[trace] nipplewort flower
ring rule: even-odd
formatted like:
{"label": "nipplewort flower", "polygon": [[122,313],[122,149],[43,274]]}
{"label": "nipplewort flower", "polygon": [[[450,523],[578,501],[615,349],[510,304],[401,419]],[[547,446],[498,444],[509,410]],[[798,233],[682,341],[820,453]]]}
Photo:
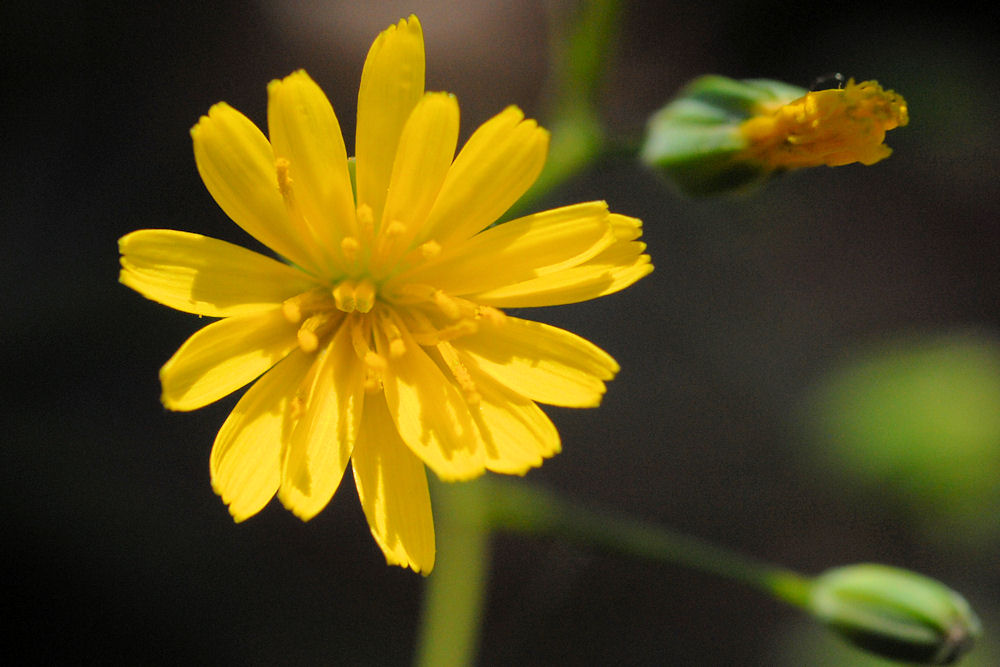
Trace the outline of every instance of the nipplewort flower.
{"label": "nipplewort flower", "polygon": [[274,496],[305,521],[328,505],[349,463],[371,531],[389,563],[428,573],[434,565],[434,532],[424,465],[444,480],[466,480],[490,471],[520,475],[561,450],[557,430],[535,402],[574,407],[596,407],[618,366],[607,353],[568,331],[504,314],[501,308],[557,305],[588,300],[623,289],[652,271],[637,219],[610,213],[603,201],[573,205],[493,225],[538,177],[546,158],[549,134],[511,106],[479,127],[455,157],[460,113],[453,95],[424,91],[424,49],[420,23],[412,16],[380,34],[367,54],[359,93],[354,180],[337,118],[326,96],[303,70],[268,85],[268,135],[224,102],[214,105],[192,130],[196,166],[208,190],[229,217],[286,262],[212,238],[173,230],[138,230],[120,239],[121,282],[151,299],[186,312],[219,318],[191,336],[161,369],[162,401],[172,410],[195,410],[252,383],[220,429],[209,459],[213,486],[238,522],[258,513]]}

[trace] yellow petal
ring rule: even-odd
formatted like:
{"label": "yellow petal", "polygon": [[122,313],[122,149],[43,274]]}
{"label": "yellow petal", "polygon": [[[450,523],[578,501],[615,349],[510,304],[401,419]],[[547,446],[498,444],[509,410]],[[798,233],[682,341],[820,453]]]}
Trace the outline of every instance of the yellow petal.
{"label": "yellow petal", "polygon": [[633,240],[641,236],[641,220],[612,213],[610,220],[616,241],[591,259],[578,266],[538,277],[470,295],[472,299],[485,305],[504,308],[560,305],[593,299],[620,291],[652,272],[653,266],[648,255],[644,254],[646,244]]}
{"label": "yellow petal", "polygon": [[416,572],[429,573],[433,568],[435,557],[435,537],[425,467],[400,438],[382,396],[376,394],[366,402],[362,426],[352,459],[352,468],[360,500],[373,535],[383,552],[389,564],[409,567]]}
{"label": "yellow petal", "polygon": [[305,410],[292,431],[284,460],[278,497],[282,504],[300,518],[308,521],[326,506],[338,487],[354,447],[360,426],[364,400],[363,371],[351,345],[349,325],[342,325],[318,361],[304,402]]}
{"label": "yellow petal", "polygon": [[631,241],[641,237],[642,231],[642,222],[640,219],[618,214],[610,214],[610,221],[617,240],[622,241]]}
{"label": "yellow petal", "polygon": [[391,362],[384,374],[384,392],[389,411],[402,439],[418,457],[440,477],[447,480],[469,479],[484,473],[484,452],[479,435],[463,396],[451,380],[404,329],[402,338],[405,348],[398,356],[391,355],[384,333],[376,332],[376,351]]}
{"label": "yellow petal", "polygon": [[197,168],[208,190],[225,213],[242,228],[268,247],[311,272],[315,272],[316,268],[297,230],[289,222],[283,201],[278,189],[273,151],[266,138],[249,119],[225,103],[217,103],[191,130]]}
{"label": "yellow petal", "polygon": [[357,203],[371,207],[375,222],[380,221],[400,135],[408,117],[424,93],[424,47],[421,26],[416,17],[412,16],[390,27],[378,36],[369,51],[363,70],[359,93],[355,152],[356,156]]}
{"label": "yellow petal", "polygon": [[296,327],[288,323],[279,308],[258,313],[224,319],[208,325],[191,336],[161,368],[162,400],[168,409],[185,411],[197,409],[233,392],[258,377],[291,352],[297,346]]}
{"label": "yellow petal", "polygon": [[642,255],[626,266],[590,264],[574,268],[560,273],[473,295],[473,299],[482,304],[502,308],[537,307],[560,305],[590,300],[622,290],[652,272],[653,268],[648,256]]}
{"label": "yellow petal", "polygon": [[483,328],[479,332],[453,341],[453,345],[463,353],[463,359],[470,368],[476,368],[524,397],[544,403],[569,407],[593,407],[599,404],[605,391],[605,381],[611,379],[620,368],[611,356],[588,341],[567,331],[541,323],[508,316],[500,326]]}
{"label": "yellow petal", "polygon": [[356,236],[355,205],[348,171],[346,150],[340,126],[330,102],[316,83],[303,71],[298,71],[279,81],[272,81],[268,87],[268,114],[269,134],[275,160],[284,159],[288,161],[288,187],[320,249],[328,254],[339,249],[341,239],[346,236]]}
{"label": "yellow petal", "polygon": [[229,511],[238,523],[258,513],[276,493],[280,480],[282,443],[289,403],[312,362],[312,357],[296,351],[261,377],[240,400],[221,428],[215,440],[210,460],[210,467],[213,489],[229,507]]}
{"label": "yellow petal", "polygon": [[171,230],[138,230],[119,239],[122,268],[120,282],[153,300],[176,309],[205,316],[224,317],[247,314],[273,308],[286,299],[315,287],[316,283],[305,274],[273,259],[233,244],[200,235]]}
{"label": "yellow petal", "polygon": [[513,203],[517,201],[537,178],[545,162],[548,146],[549,134],[532,120],[525,120],[522,112],[515,107],[509,107],[475,131],[461,151],[449,171],[437,200],[430,212],[420,240],[433,239],[445,246],[468,239],[497,220]]}
{"label": "yellow petal", "polygon": [[[417,266],[413,271],[400,275],[396,280],[431,285],[457,296],[487,291],[563,270],[590,260],[615,241],[605,202],[591,202],[564,207],[523,217],[489,229],[452,248],[438,259]],[[488,263],[489,271],[482,270]]]}
{"label": "yellow petal", "polygon": [[534,402],[506,388],[486,374],[470,371],[481,400],[472,411],[485,444],[487,470],[506,474],[523,474],[530,469],[541,465],[544,459],[559,453],[561,447],[558,432],[550,420]]}
{"label": "yellow petal", "polygon": [[454,96],[442,93],[427,93],[420,101],[408,119],[402,133],[394,163],[382,223],[399,222],[406,227],[406,237],[398,240],[401,245],[409,242],[418,232],[436,198],[451,165],[457,143],[459,124],[459,108]]}

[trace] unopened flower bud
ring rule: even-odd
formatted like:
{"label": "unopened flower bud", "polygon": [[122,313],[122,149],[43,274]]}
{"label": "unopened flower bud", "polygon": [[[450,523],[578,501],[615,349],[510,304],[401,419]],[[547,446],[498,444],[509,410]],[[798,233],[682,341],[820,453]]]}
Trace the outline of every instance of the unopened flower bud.
{"label": "unopened flower bud", "polygon": [[774,80],[759,79],[738,81],[715,75],[700,77],[684,88],[677,97],[651,117],[641,155],[644,162],[663,173],[687,195],[711,195],[745,188],[766,181],[771,175],[792,169],[824,165],[837,166],[859,162],[869,166],[887,157],[892,151],[884,144],[885,132],[908,123],[908,106],[901,96],[870,81],[857,83],[851,78],[843,88],[809,91]]}
{"label": "unopened flower bud", "polygon": [[964,598],[938,581],[910,571],[877,564],[859,564],[827,570],[813,581],[808,608],[814,616],[847,640],[867,650],[893,659],[929,664],[950,664],[968,651],[981,630],[980,622]]}

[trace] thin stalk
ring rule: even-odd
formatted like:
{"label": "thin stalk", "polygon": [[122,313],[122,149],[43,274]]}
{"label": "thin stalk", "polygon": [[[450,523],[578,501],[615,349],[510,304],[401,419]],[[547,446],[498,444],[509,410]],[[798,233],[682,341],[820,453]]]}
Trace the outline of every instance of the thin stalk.
{"label": "thin stalk", "polygon": [[754,560],[695,538],[668,530],[661,526],[620,515],[586,509],[566,501],[551,493],[523,482],[489,478],[486,482],[489,487],[490,524],[495,529],[556,536],[589,545],[597,545],[619,552],[685,567],[742,583],[794,606],[806,608],[811,582],[809,578],[788,569]]}

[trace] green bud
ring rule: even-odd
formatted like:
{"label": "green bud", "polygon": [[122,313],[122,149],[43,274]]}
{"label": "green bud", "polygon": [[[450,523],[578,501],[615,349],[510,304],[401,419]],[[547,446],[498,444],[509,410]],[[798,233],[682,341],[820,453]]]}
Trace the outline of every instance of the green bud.
{"label": "green bud", "polygon": [[696,79],[682,90],[677,97],[650,118],[641,154],[643,161],[662,173],[687,195],[706,196],[749,187],[766,179],[773,170],[742,158],[748,146],[747,140],[740,130],[741,123],[755,115],[761,109],[774,107],[803,96],[806,90],[776,81],[760,79],[739,81],[716,75],[708,75]]}
{"label": "green bud", "polygon": [[969,650],[981,631],[980,622],[963,597],[937,581],[910,571],[877,564],[859,564],[827,570],[813,581],[807,607],[815,617],[849,641],[869,651],[894,659],[929,664],[951,664]]}

